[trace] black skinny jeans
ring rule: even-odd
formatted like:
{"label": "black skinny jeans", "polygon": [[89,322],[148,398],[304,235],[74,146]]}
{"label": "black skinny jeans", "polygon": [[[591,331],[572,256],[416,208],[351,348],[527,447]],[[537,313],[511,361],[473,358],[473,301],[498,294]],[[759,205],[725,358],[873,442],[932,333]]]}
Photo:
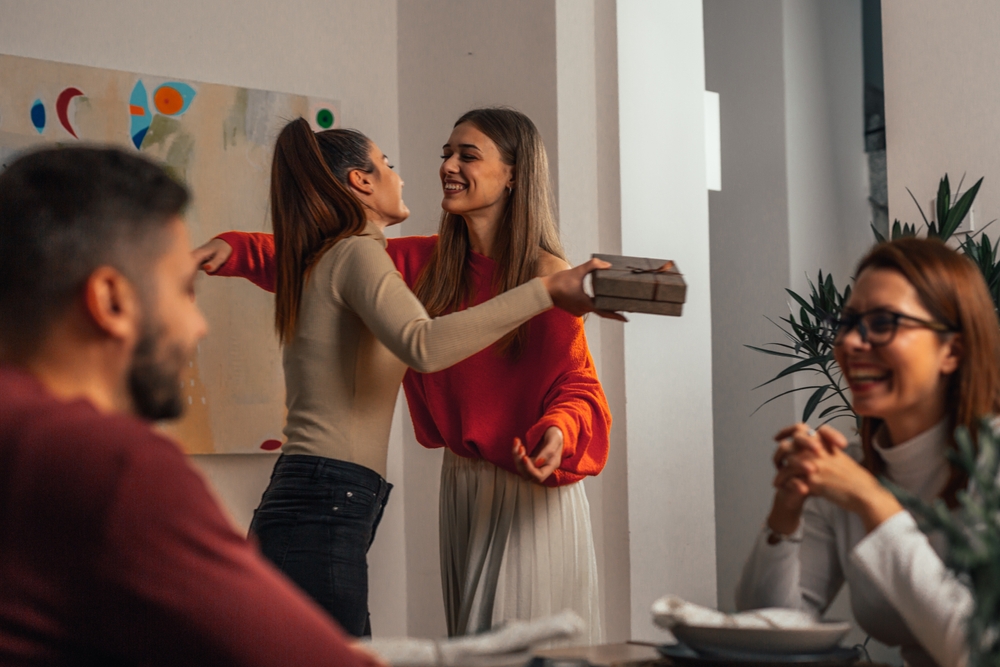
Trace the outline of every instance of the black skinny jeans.
{"label": "black skinny jeans", "polygon": [[250,531],[259,541],[262,553],[337,620],[346,632],[358,637],[371,635],[368,607],[368,575],[367,552],[373,540],[392,486],[377,473],[363,466],[339,460],[307,455],[281,455],[275,465],[269,485],[251,522]]}

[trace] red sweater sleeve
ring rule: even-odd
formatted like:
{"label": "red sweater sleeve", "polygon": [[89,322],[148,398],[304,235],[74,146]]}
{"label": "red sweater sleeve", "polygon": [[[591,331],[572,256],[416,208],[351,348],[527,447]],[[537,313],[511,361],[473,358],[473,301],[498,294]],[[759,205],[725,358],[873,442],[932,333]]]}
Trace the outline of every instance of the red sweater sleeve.
{"label": "red sweater sleeve", "polygon": [[244,277],[259,287],[269,292],[274,292],[276,283],[276,271],[274,238],[272,234],[229,231],[214,237],[224,241],[232,247],[233,252],[227,261],[212,275],[228,277]]}
{"label": "red sweater sleeve", "polygon": [[[225,277],[244,277],[262,289],[274,293],[276,283],[276,270],[274,238],[272,234],[231,231],[215,236],[231,246],[233,252],[228,259],[213,275]],[[433,247],[435,237],[405,237],[401,239],[388,239],[387,251],[412,288],[420,268],[418,258],[423,254],[415,254],[413,249],[417,248],[424,254],[427,247]]]}
{"label": "red sweater sleeve", "polygon": [[557,486],[577,481],[583,477],[597,475],[603,470],[608,458],[611,421],[611,414],[586,341],[582,320],[578,318],[564,318],[571,321],[569,325],[571,339],[560,362],[562,367],[542,402],[544,414],[526,433],[526,441],[532,449],[539,444],[548,428],[554,426],[561,430],[564,438],[563,459],[561,465],[545,483],[549,486]]}

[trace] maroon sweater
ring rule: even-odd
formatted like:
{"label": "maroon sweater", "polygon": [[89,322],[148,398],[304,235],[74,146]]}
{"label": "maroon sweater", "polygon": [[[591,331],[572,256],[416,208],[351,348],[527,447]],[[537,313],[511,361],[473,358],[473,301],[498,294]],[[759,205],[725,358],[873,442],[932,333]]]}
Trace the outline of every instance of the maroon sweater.
{"label": "maroon sweater", "polygon": [[344,635],[327,616],[257,554],[256,550],[231,527],[203,482],[175,444],[154,433],[146,423],[126,416],[101,414],[87,401],[62,402],[51,395],[33,376],[0,365],[0,665],[341,665],[352,667],[361,664],[348,649]]}

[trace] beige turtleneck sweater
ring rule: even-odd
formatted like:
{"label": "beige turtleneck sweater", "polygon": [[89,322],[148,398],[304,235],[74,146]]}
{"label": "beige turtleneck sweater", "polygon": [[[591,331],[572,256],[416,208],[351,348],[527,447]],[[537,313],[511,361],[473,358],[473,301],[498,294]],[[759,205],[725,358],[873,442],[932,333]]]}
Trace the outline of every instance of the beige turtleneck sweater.
{"label": "beige turtleneck sweater", "polygon": [[432,319],[404,282],[385,250],[386,240],[378,227],[369,222],[363,234],[344,239],[323,255],[311,271],[303,287],[296,332],[282,350],[288,412],[283,453],[315,455],[357,463],[385,476],[391,418],[406,365],[424,373],[442,370],[487,347],[534,316],[552,307],[551,299],[541,280],[537,278],[475,307]]}

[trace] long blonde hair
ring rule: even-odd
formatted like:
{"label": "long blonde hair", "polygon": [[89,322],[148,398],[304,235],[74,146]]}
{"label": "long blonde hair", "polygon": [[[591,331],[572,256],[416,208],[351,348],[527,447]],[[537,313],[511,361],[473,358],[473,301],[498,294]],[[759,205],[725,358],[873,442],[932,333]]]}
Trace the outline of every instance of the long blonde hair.
{"label": "long blonde hair", "polygon": [[[454,126],[469,122],[496,144],[503,162],[513,168],[514,185],[503,211],[494,245],[494,260],[497,266],[493,288],[494,295],[526,283],[537,275],[540,250],[565,260],[553,211],[547,156],[543,142],[535,124],[525,115],[511,108],[497,107],[471,110],[460,117]],[[468,261],[471,249],[467,227],[461,216],[444,212],[441,219],[438,240],[429,260],[418,278],[414,290],[432,317],[460,309],[468,304],[473,295],[473,280]],[[526,323],[500,341],[500,349],[517,357],[527,340]]]}

